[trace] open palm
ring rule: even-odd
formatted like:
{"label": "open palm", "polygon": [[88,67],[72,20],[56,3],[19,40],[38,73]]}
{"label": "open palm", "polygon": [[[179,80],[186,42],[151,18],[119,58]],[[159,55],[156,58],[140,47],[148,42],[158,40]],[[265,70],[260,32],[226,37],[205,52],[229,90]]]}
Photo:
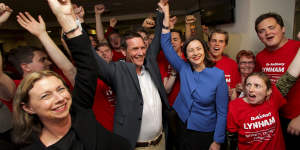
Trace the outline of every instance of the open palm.
{"label": "open palm", "polygon": [[25,16],[23,13],[19,13],[19,15],[17,15],[17,22],[24,28],[32,34],[38,37],[42,34],[45,33],[46,33],[46,28],[45,23],[42,17],[40,16],[38,16],[38,21],[33,18],[28,12],[25,12]]}

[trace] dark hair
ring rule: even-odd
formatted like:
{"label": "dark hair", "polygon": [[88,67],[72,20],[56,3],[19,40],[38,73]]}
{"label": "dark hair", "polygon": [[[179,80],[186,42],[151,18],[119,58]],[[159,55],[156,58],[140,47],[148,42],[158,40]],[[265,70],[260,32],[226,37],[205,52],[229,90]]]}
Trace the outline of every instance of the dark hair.
{"label": "dark hair", "polygon": [[68,87],[62,77],[60,76],[56,73],[52,71],[47,70],[43,70],[45,71],[34,72],[27,75],[21,82],[16,91],[16,93],[13,102],[13,130],[12,135],[13,141],[17,144],[28,144],[33,141],[31,141],[33,137],[31,136],[34,134],[40,135],[43,127],[43,123],[39,119],[38,115],[34,114],[30,114],[23,110],[23,105],[27,105],[30,101],[30,97],[29,93],[32,88],[33,88],[35,83],[38,81],[47,77],[51,77],[53,76],[61,80],[65,87],[68,89]]}
{"label": "dark hair", "polygon": [[241,52],[240,50],[236,56],[236,60],[238,64],[240,62],[240,58],[243,56],[247,57],[248,58],[252,58],[255,62],[255,57],[254,53],[250,50],[241,50]]}
{"label": "dark hair", "polygon": [[144,42],[143,38],[137,33],[135,32],[130,31],[126,33],[125,33],[121,39],[121,48],[125,50],[127,50],[128,45],[127,44],[127,40],[134,38],[141,38],[143,41]]}
{"label": "dark hair", "polygon": [[258,24],[259,24],[264,20],[268,18],[274,18],[278,24],[282,27],[284,27],[284,23],[282,18],[279,14],[272,12],[268,12],[270,13],[266,13],[261,15],[256,19],[255,24],[255,31],[258,32]]}
{"label": "dark hair", "polygon": [[227,46],[229,39],[229,35],[227,31],[220,29],[215,29],[211,31],[208,37],[208,41],[210,41],[214,33],[224,34],[225,36],[225,42]]}
{"label": "dark hair", "polygon": [[272,86],[271,81],[267,75],[265,73],[261,72],[254,72],[252,73],[246,77],[245,81],[244,82],[244,86],[246,86],[246,83],[249,77],[253,76],[257,76],[262,79],[265,83],[267,87],[267,90],[271,89]]}
{"label": "dark hair", "polygon": [[133,32],[137,32],[135,33],[141,32],[146,33],[144,34],[148,35],[148,33],[143,27],[139,26],[134,28],[133,27]]}
{"label": "dark hair", "polygon": [[109,47],[110,50],[112,50],[112,49],[108,43],[102,42],[100,44],[99,42],[95,48],[96,51],[98,51],[98,48],[106,46]]}
{"label": "dark hair", "polygon": [[37,47],[31,46],[20,46],[16,48],[10,50],[8,54],[8,60],[17,70],[22,76],[24,72],[21,67],[22,62],[23,63],[27,63],[25,64],[31,63],[34,56],[34,52],[37,51],[39,51],[46,52],[42,49]]}
{"label": "dark hair", "polygon": [[[209,58],[209,53],[208,51],[209,49],[206,42],[204,40],[196,38],[192,38],[188,40],[184,43],[183,50],[183,52],[186,59],[187,57],[187,47],[190,43],[191,42],[195,40],[201,41],[200,42],[202,45],[204,49],[205,58],[204,59],[204,63],[206,67],[212,67],[216,64]],[[191,63],[187,58],[188,63],[191,65]]]}
{"label": "dark hair", "polygon": [[175,29],[171,29],[171,33],[174,32],[179,34],[181,41],[185,41],[183,34],[180,30]]}

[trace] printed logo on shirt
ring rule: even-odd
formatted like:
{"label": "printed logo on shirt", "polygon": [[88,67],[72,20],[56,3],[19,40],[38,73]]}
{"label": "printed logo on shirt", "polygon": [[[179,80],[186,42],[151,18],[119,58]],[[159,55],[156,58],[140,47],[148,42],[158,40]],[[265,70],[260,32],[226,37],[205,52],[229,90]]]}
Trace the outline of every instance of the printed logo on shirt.
{"label": "printed logo on shirt", "polygon": [[245,137],[248,138],[247,143],[257,142],[261,142],[272,139],[275,133],[276,126],[276,122],[275,118],[271,112],[264,114],[260,114],[256,116],[250,117],[250,119],[246,122],[243,123],[243,127],[245,131]]}
{"label": "printed logo on shirt", "polygon": [[230,87],[231,79],[231,75],[227,74],[225,74],[226,84],[227,82],[228,87]]}
{"label": "printed logo on shirt", "polygon": [[109,101],[112,106],[115,106],[115,96],[111,88],[107,86],[108,87],[104,90],[105,92],[105,96],[106,96],[108,101]]}
{"label": "printed logo on shirt", "polygon": [[262,71],[267,74],[270,78],[273,84],[274,82],[274,85],[277,81],[282,75],[286,70],[286,63],[278,63],[274,62],[276,63],[264,63],[266,64],[262,67]]}

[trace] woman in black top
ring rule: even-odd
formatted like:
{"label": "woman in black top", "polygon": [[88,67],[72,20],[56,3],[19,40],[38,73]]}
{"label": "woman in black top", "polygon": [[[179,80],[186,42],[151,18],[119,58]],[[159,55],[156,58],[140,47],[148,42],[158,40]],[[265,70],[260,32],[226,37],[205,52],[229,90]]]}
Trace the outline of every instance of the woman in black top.
{"label": "woman in black top", "polygon": [[14,127],[13,138],[16,143],[21,145],[21,149],[36,149],[87,150],[129,149],[129,144],[125,139],[106,130],[97,122],[93,113],[92,108],[97,80],[97,68],[94,64],[95,60],[92,53],[93,53],[87,34],[83,33],[77,25],[73,16],[72,6],[70,1],[56,0],[48,0],[49,5],[56,16],[65,33],[67,43],[71,51],[77,67],[77,73],[75,79],[75,85],[71,95],[67,87],[62,78],[52,71],[42,71],[33,73],[26,76],[18,87],[14,100],[13,109],[13,125]]}

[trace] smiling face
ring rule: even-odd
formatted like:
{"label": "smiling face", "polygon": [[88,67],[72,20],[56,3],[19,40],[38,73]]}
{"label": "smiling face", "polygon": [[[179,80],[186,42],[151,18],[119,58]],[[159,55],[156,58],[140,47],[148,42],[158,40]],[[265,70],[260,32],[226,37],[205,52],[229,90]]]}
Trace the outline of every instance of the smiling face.
{"label": "smiling face", "polygon": [[126,40],[127,45],[127,49],[126,50],[122,49],[122,52],[125,57],[126,55],[126,61],[134,63],[139,71],[141,71],[140,70],[144,63],[144,61],[146,54],[146,47],[144,42],[142,38],[140,37],[134,37]]}
{"label": "smiling face", "polygon": [[219,33],[213,33],[211,36],[211,37],[208,43],[209,44],[210,52],[211,56],[216,60],[220,60],[222,58],[222,54],[226,47],[226,38],[225,34]]}
{"label": "smiling face", "polygon": [[273,17],[272,17],[262,20],[257,26],[257,34],[262,43],[269,49],[271,50],[275,50],[280,48],[285,44],[286,38],[284,37],[285,29],[285,28],[280,26]]}
{"label": "smiling face", "polygon": [[62,119],[66,119],[70,115],[69,112],[72,101],[70,93],[61,80],[54,76],[50,76],[48,77],[44,77],[34,83],[32,89],[30,89],[28,93],[29,95],[29,100],[28,104],[23,104],[23,108],[27,113],[32,114],[36,114],[42,122],[52,120]]}
{"label": "smiling face", "polygon": [[242,56],[241,55],[239,62],[239,70],[241,74],[247,76],[251,73],[252,73],[255,67],[255,62],[253,58],[252,57]]}
{"label": "smiling face", "polygon": [[199,40],[195,40],[191,41],[187,46],[186,51],[187,58],[194,68],[194,69],[199,68],[197,67],[203,68],[205,67],[204,58],[205,58],[205,54],[203,46]]}
{"label": "smiling face", "polygon": [[261,104],[269,97],[272,92],[272,90],[267,88],[266,82],[260,77],[256,75],[251,75],[253,76],[248,77],[246,81],[244,89],[245,89],[245,96],[244,101],[250,104],[257,105],[257,104]]}

